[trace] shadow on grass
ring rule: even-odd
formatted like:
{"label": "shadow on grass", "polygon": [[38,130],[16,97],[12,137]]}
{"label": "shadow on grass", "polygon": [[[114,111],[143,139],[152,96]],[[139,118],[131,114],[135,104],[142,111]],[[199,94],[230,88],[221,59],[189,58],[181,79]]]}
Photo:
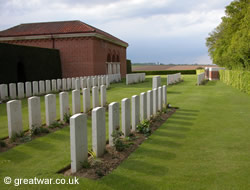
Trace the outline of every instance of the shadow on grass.
{"label": "shadow on grass", "polygon": [[100,185],[104,184],[105,185],[109,187],[109,189],[117,190],[124,189],[144,189],[157,190],[158,188],[158,187],[152,184],[150,180],[144,179],[146,178],[139,175],[135,175],[137,176],[132,175],[131,177],[126,177],[129,176],[125,173],[124,175],[120,175],[116,174],[113,173],[107,177],[105,177],[100,180],[101,184]]}
{"label": "shadow on grass", "polygon": [[173,124],[179,126],[179,125],[186,126],[191,126],[194,124],[191,122],[186,121],[174,120],[172,119],[166,122],[169,124]]}
{"label": "shadow on grass", "polygon": [[181,112],[177,111],[177,113],[176,111],[174,115],[178,115],[189,116],[198,116],[198,114],[196,113],[191,113]]}
{"label": "shadow on grass", "polygon": [[166,92],[169,94],[182,94],[182,92],[169,91]]}
{"label": "shadow on grass", "polygon": [[172,126],[166,126],[166,129],[169,130],[174,131],[178,131],[185,132],[190,131],[190,129],[186,127],[182,127]]}
{"label": "shadow on grass", "polygon": [[200,110],[196,110],[186,109],[182,109],[182,108],[177,111],[179,112],[200,112]]}
{"label": "shadow on grass", "polygon": [[178,139],[182,139],[186,138],[186,135],[182,134],[175,133],[171,133],[167,131],[167,132],[162,130],[157,133],[154,133],[154,136],[156,136],[169,137]]}
{"label": "shadow on grass", "polygon": [[[7,161],[15,163],[15,164],[23,162],[27,162],[28,160],[32,158],[33,157],[29,154],[28,154],[23,151],[18,150],[16,149],[12,149],[8,151],[1,154],[1,158],[3,158]],[[3,164],[4,166],[5,164],[3,163],[5,162],[0,161],[0,163],[2,162]],[[0,166],[2,168],[2,164],[1,163]]]}
{"label": "shadow on grass", "polygon": [[185,120],[192,121],[190,120],[194,120],[197,118],[190,117],[186,117],[175,115],[174,114],[171,118],[172,119],[176,119]]}

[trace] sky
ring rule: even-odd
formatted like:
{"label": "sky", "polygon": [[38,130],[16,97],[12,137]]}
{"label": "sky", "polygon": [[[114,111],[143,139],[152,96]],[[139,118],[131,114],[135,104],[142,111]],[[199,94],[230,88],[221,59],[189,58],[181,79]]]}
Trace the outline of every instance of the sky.
{"label": "sky", "polygon": [[0,0],[0,31],[22,23],[57,21],[72,20],[80,20],[90,25],[94,26],[111,34],[128,43],[127,56],[133,63],[156,62],[167,64],[173,63],[174,64],[211,64],[212,62],[208,55],[205,43],[209,33],[221,22],[221,18],[225,15],[225,6],[229,5],[232,0]]}

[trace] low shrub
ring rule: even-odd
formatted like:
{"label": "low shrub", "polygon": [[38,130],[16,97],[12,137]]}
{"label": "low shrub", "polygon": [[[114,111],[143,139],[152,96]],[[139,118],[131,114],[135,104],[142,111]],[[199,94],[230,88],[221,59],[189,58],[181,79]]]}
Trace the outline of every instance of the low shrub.
{"label": "low shrub", "polygon": [[250,94],[250,71],[232,70],[221,70],[219,71],[220,75],[220,80],[228,85],[230,85],[236,88],[245,93]]}
{"label": "low shrub", "polygon": [[137,132],[145,135],[145,136],[149,136],[151,133],[152,132],[150,128],[150,121],[148,120],[144,120],[144,121],[136,126],[136,130]]}
{"label": "low shrub", "polygon": [[128,146],[122,141],[121,136],[125,135],[119,130],[115,130],[111,135],[113,138],[113,142],[114,146],[117,151],[122,151]]}
{"label": "low shrub", "polygon": [[181,73],[182,75],[189,74],[196,74],[196,70],[165,70],[161,71],[137,71],[132,73],[145,73],[147,75],[165,75],[172,74]]}

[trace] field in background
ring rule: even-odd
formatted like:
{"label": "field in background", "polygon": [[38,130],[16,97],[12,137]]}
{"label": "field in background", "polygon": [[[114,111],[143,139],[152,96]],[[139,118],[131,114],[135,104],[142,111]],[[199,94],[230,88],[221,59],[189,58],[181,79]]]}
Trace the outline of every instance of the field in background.
{"label": "field in background", "polygon": [[218,66],[210,65],[145,65],[139,66],[137,65],[133,66],[132,64],[132,69],[133,73],[135,71],[156,71],[173,70],[195,70],[198,68],[204,67],[202,68],[209,67],[216,67]]}

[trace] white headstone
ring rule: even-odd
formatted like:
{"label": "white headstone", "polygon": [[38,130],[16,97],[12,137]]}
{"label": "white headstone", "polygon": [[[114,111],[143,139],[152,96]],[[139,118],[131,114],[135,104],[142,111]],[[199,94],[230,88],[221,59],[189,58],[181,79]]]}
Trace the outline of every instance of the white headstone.
{"label": "white headstone", "polygon": [[161,77],[159,76],[154,76],[152,79],[152,89],[157,88],[160,86],[161,86]]}
{"label": "white headstone", "polygon": [[57,79],[57,90],[60,91],[62,90],[62,79]]}
{"label": "white headstone", "polygon": [[10,98],[12,99],[16,99],[17,98],[16,91],[16,84],[14,83],[10,83],[9,86],[9,90]]}
{"label": "white headstone", "polygon": [[154,89],[153,90],[153,115],[157,115],[156,114],[158,110],[158,89],[156,88]]}
{"label": "white headstone", "polygon": [[7,100],[8,98],[8,88],[7,84],[2,84],[0,85],[1,95],[1,100]]}
{"label": "white headstone", "polygon": [[33,96],[35,96],[39,95],[38,88],[38,82],[37,81],[33,81],[32,84],[32,88],[33,86],[32,90],[33,92]]}
{"label": "white headstone", "polygon": [[109,143],[112,147],[114,145],[113,143],[113,139],[112,134],[117,130],[119,130],[120,126],[120,118],[119,111],[120,113],[119,107],[119,103],[115,102],[111,102],[113,103],[109,104]]}
{"label": "white headstone", "polygon": [[104,107],[106,104],[106,86],[105,85],[101,85],[101,90],[100,88],[101,94],[101,107]]}
{"label": "white headstone", "polygon": [[98,87],[94,86],[92,89],[92,106],[93,108],[98,107],[99,107],[100,103],[99,105],[99,94]]}
{"label": "white headstone", "polygon": [[67,79],[63,78],[62,81],[62,90],[65,91],[67,90]]}
{"label": "white headstone", "polygon": [[72,78],[72,89],[76,89],[75,84],[75,78]]}
{"label": "white headstone", "polygon": [[110,84],[109,77],[107,74],[106,79],[106,88],[109,88]]}
{"label": "white headstone", "polygon": [[81,102],[80,97],[81,99],[80,94],[80,90],[73,90],[72,93],[72,115],[76,114],[81,112]]}
{"label": "white headstone", "polygon": [[23,129],[22,118],[22,110],[21,101],[19,100],[14,100],[7,102],[7,108],[8,126],[8,130],[9,138],[12,138],[14,135],[22,133]]}
{"label": "white headstone", "polygon": [[80,85],[80,81],[77,77],[77,79],[75,79],[75,88],[76,90],[80,90],[81,86]]}
{"label": "white headstone", "polygon": [[147,119],[150,120],[150,119],[153,114],[153,91],[152,90],[148,90],[147,93]]}
{"label": "white headstone", "polygon": [[139,124],[140,120],[140,100],[139,96],[135,95],[133,96],[132,97],[132,130],[134,131],[136,130],[136,126]]}
{"label": "white headstone", "polygon": [[89,89],[85,88],[83,90],[83,112],[86,113],[90,110],[90,93]]}
{"label": "white headstone", "polygon": [[105,124],[106,126],[105,115],[105,108],[101,107],[97,107],[92,110],[92,148],[95,153],[97,157],[101,157],[104,154],[106,146],[106,129]]}
{"label": "white headstone", "polygon": [[25,82],[25,93],[26,97],[31,97],[32,95],[32,91],[31,82]]}
{"label": "white headstone", "polygon": [[46,80],[45,83],[46,94],[50,93],[51,91],[51,81],[50,80]]}
{"label": "white headstone", "polygon": [[166,109],[167,106],[167,89],[166,85],[163,85],[162,89],[162,93],[163,105]]}
{"label": "white headstone", "polygon": [[64,121],[64,118],[65,114],[69,115],[69,108],[70,110],[69,105],[69,97],[68,92],[61,92],[60,94],[59,92],[60,110],[60,120],[63,121]]}
{"label": "white headstone", "polygon": [[161,111],[162,111],[162,106],[163,108],[162,101],[163,103],[162,98],[162,87],[158,87],[158,110]]}
{"label": "white headstone", "polygon": [[39,81],[39,95],[41,95],[45,94],[45,86],[44,81]]}
{"label": "white headstone", "polygon": [[46,125],[49,126],[54,122],[56,121],[56,95],[54,94],[49,94],[45,96],[45,104],[46,120]]}
{"label": "white headstone", "polygon": [[41,116],[41,112],[40,97],[34,97],[36,96],[28,98],[28,104],[29,120],[29,127],[30,129],[34,128],[39,127],[42,125]]}
{"label": "white headstone", "polygon": [[148,95],[144,92],[140,94],[140,120],[143,121],[147,118],[147,96],[145,95]]}
{"label": "white headstone", "polygon": [[21,99],[25,97],[24,94],[24,83],[19,83],[17,84],[18,86],[18,98]]}
{"label": "white headstone", "polygon": [[67,90],[71,90],[72,89],[71,85],[72,81],[71,78],[67,78]]}
{"label": "white headstone", "polygon": [[87,129],[87,115],[85,114],[75,114],[77,115],[73,115],[70,119],[70,139],[71,159],[71,172],[74,173],[81,169],[83,162],[88,160],[88,148]]}
{"label": "white headstone", "polygon": [[52,92],[56,92],[57,90],[57,86],[56,85],[57,81],[54,79],[51,80],[52,88]]}
{"label": "white headstone", "polygon": [[130,132],[131,124],[131,106],[130,99],[126,98],[124,98],[123,100],[122,98],[121,104],[122,110],[121,108],[122,112],[122,132],[123,132],[125,137],[129,136]]}

